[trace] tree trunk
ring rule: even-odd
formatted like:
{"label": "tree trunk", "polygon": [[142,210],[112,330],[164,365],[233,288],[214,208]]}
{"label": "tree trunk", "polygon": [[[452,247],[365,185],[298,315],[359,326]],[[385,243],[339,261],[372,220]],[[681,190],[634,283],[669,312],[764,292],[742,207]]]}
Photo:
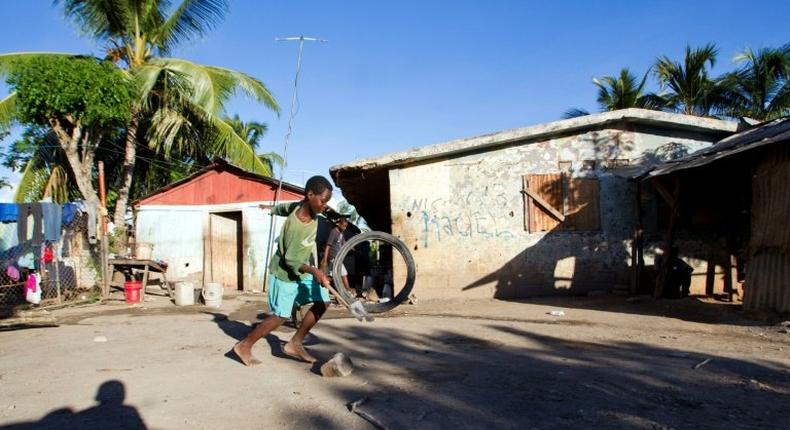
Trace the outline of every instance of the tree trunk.
{"label": "tree trunk", "polygon": [[[124,161],[122,171],[122,181],[119,189],[115,208],[114,219],[115,228],[122,232],[125,231],[125,219],[133,176],[136,158],[136,147],[137,143],[136,136],[139,123],[139,110],[133,107],[132,115],[127,128],[125,143]],[[123,234],[117,237],[122,250],[126,244],[126,236]]]}
{"label": "tree trunk", "polygon": [[92,164],[95,153],[95,148],[88,148],[81,158],[78,150],[81,139],[86,145],[88,142],[88,135],[83,135],[83,131],[78,121],[76,122],[70,135],[62,126],[58,120],[52,118],[50,125],[57,136],[61,147],[63,149],[70,167],[73,173],[78,189],[87,203],[94,206],[99,207],[99,199],[98,194],[93,185],[92,178]]}

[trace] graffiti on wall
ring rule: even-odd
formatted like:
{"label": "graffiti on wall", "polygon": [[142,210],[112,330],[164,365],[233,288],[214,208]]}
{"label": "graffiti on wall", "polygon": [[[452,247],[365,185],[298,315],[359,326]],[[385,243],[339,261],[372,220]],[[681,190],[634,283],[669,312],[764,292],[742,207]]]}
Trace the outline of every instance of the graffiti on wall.
{"label": "graffiti on wall", "polygon": [[419,241],[423,247],[429,247],[431,243],[446,241],[455,241],[476,238],[507,240],[515,237],[511,229],[516,214],[503,186],[486,187],[482,192],[471,191],[453,198],[408,197],[406,206],[408,222],[419,232]]}

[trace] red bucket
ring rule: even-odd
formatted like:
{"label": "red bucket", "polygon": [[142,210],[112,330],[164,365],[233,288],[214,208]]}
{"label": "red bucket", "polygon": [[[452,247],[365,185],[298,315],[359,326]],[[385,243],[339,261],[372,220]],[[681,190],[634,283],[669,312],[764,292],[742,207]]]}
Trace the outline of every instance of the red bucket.
{"label": "red bucket", "polygon": [[129,281],[124,283],[125,301],[128,304],[136,304],[140,303],[140,291],[142,287],[142,281]]}

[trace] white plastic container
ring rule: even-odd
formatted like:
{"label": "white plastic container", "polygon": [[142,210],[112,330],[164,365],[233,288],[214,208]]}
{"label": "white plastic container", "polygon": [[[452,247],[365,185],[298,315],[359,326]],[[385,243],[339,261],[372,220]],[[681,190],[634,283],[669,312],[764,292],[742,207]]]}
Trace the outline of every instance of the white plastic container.
{"label": "white plastic container", "polygon": [[206,306],[211,307],[219,308],[222,303],[223,289],[222,284],[218,283],[207,283],[204,287],[202,292],[202,296],[204,300]]}
{"label": "white plastic container", "polygon": [[195,304],[194,293],[194,285],[190,282],[180,282],[175,285],[175,289],[174,293],[175,297],[175,304],[178,306],[189,306]]}
{"label": "white plastic container", "polygon": [[152,255],[153,248],[153,244],[144,242],[139,242],[136,244],[135,257],[138,259],[146,260],[151,259]]}

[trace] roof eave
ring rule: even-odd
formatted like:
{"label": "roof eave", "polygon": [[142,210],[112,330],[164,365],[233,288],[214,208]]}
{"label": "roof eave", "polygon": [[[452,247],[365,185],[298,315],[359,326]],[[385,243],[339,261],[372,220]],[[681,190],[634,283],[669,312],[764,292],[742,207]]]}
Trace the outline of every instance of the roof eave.
{"label": "roof eave", "polygon": [[406,164],[420,162],[432,159],[449,157],[464,153],[483,150],[520,141],[544,139],[556,136],[600,127],[619,122],[635,122],[647,125],[659,125],[666,128],[681,129],[710,133],[732,133],[737,131],[739,125],[735,122],[641,109],[626,109],[615,111],[558,121],[446,142],[356,161],[331,167],[330,171],[333,177],[340,171],[355,171],[394,167]]}

